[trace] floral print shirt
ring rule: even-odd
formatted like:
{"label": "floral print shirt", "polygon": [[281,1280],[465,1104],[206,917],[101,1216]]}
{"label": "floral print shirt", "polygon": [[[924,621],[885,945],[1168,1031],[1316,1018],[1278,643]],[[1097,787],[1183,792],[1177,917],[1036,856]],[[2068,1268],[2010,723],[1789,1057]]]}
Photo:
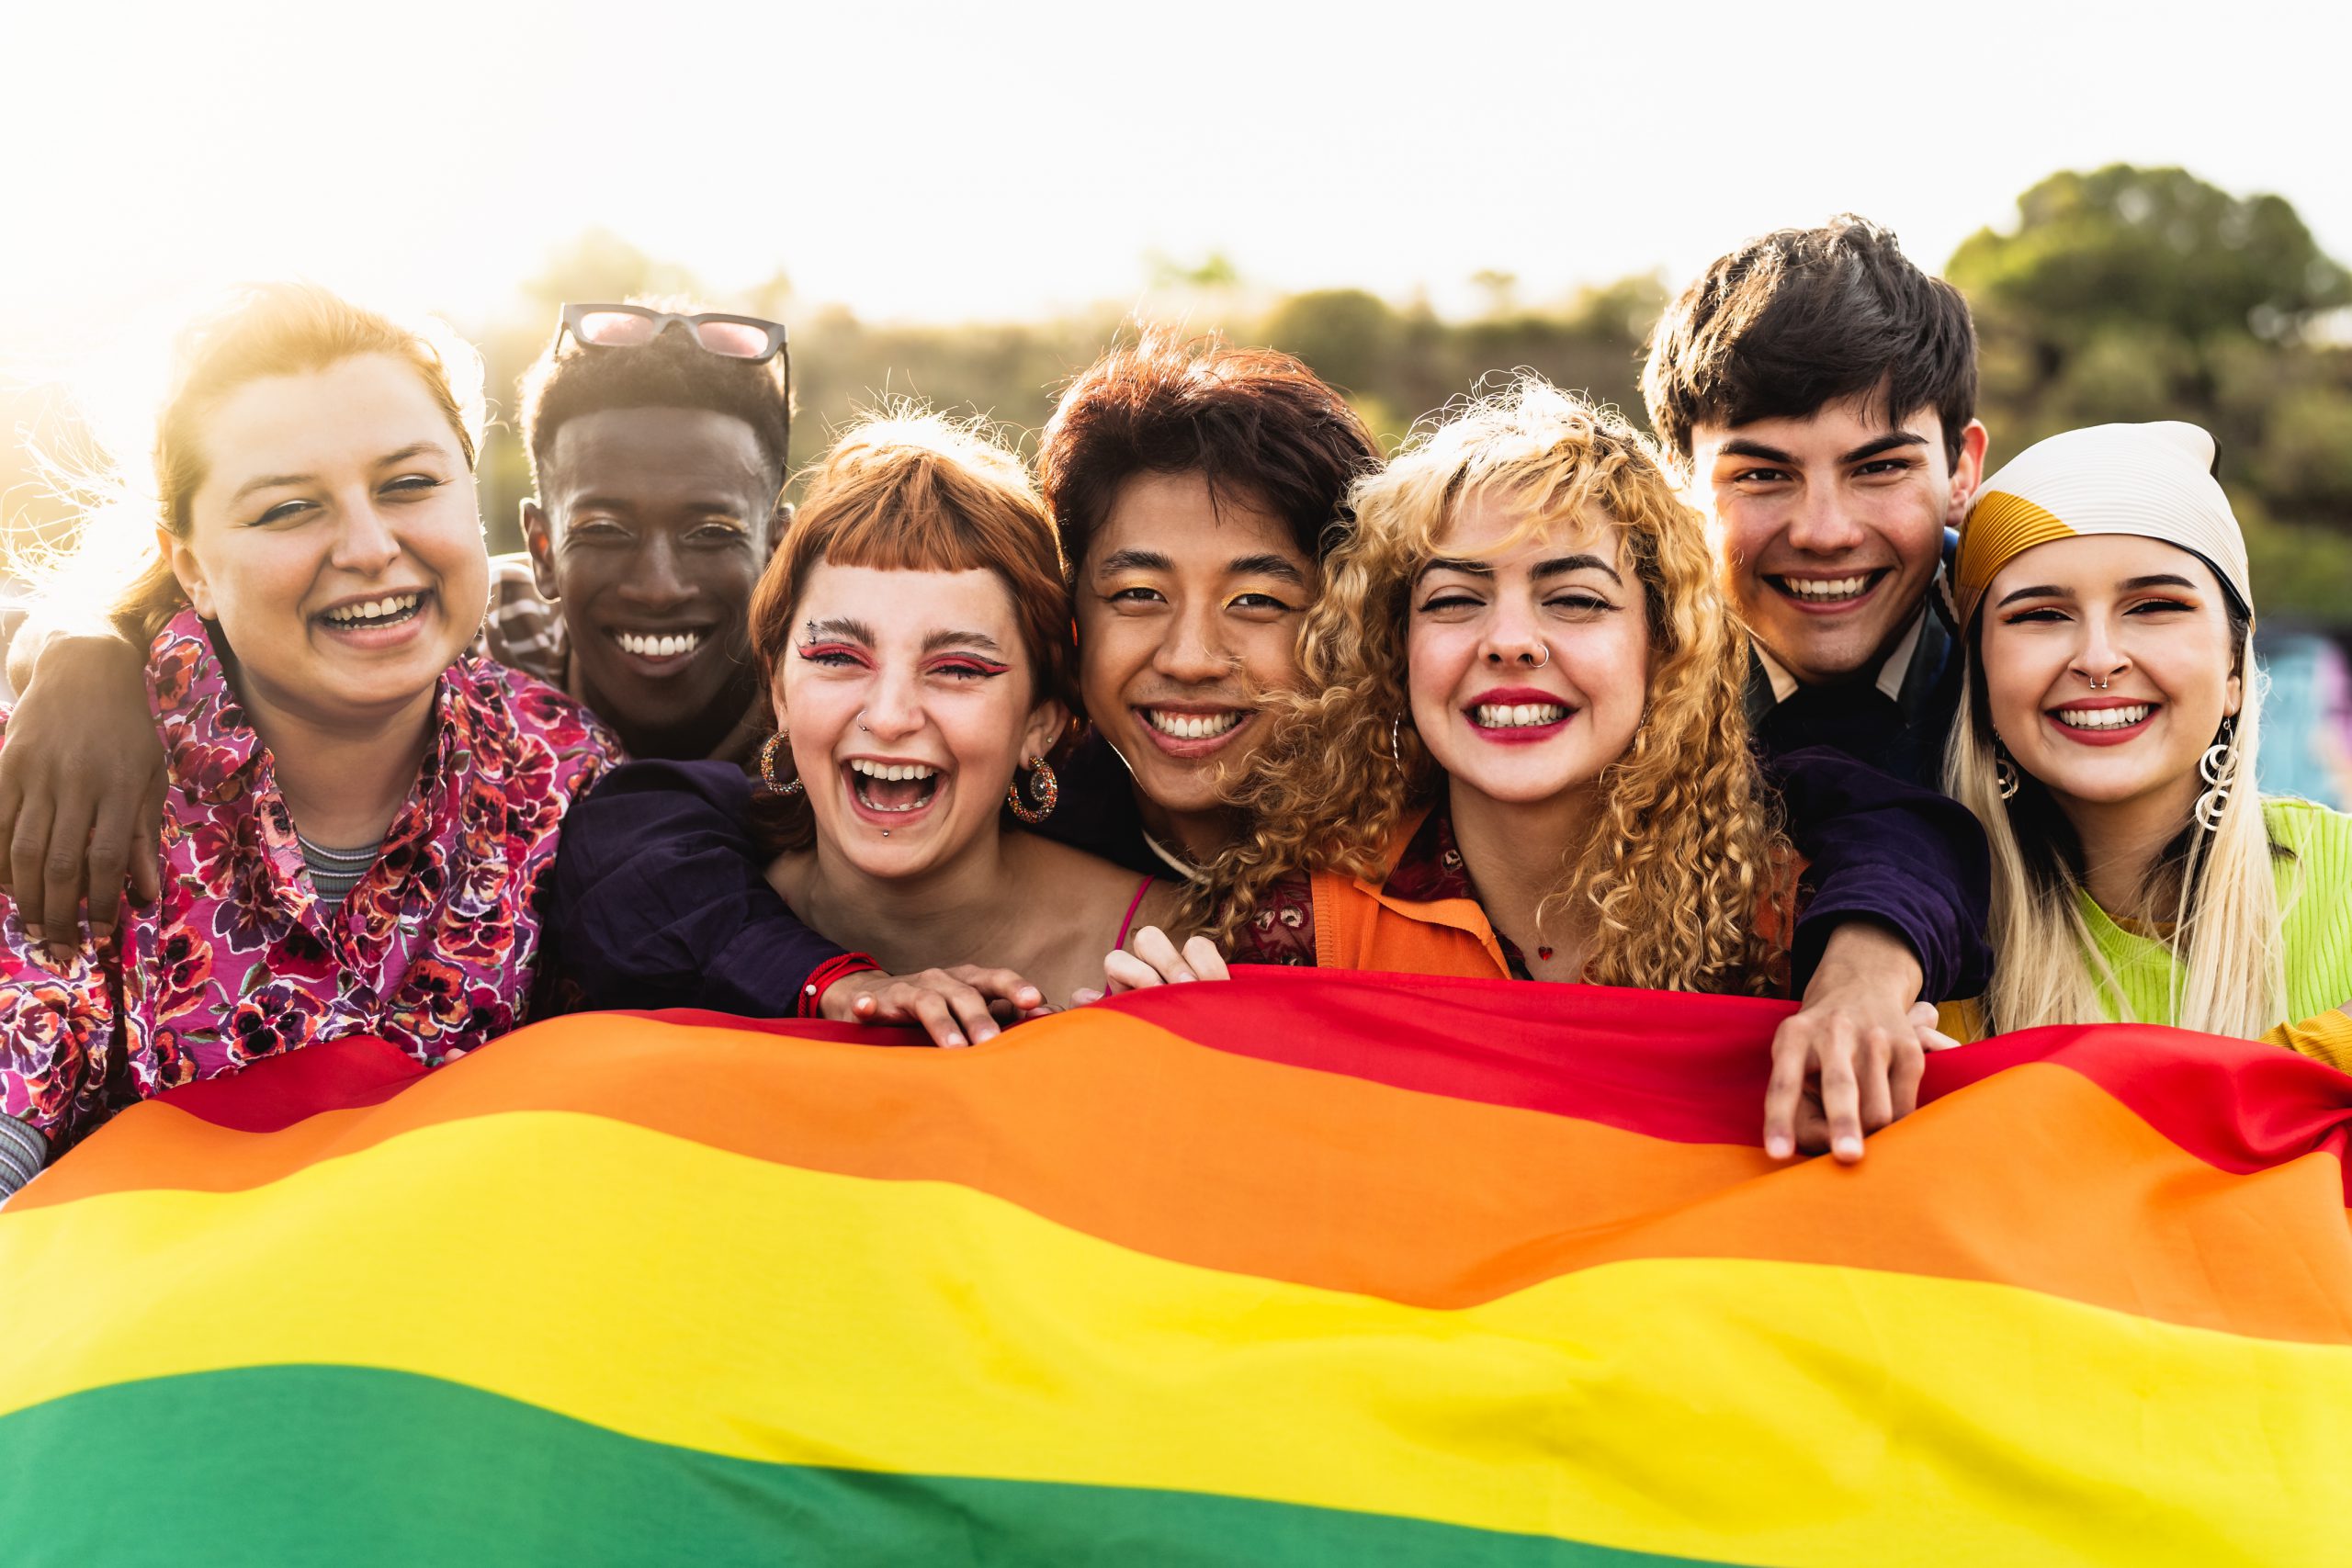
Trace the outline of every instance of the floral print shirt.
{"label": "floral print shirt", "polygon": [[126,905],[116,937],[58,964],[28,936],[8,899],[0,907],[0,1111],[41,1133],[54,1152],[125,1104],[320,1040],[352,1033],[376,1034],[435,1066],[517,1026],[527,1005],[539,950],[538,884],[552,865],[560,818],[619,753],[609,732],[566,696],[525,674],[469,657],[441,676],[432,734],[413,792],[392,821],[377,860],[338,908],[315,893],[267,750],[251,727],[201,621],[184,611],[154,642],[147,670],[152,707],[167,758],[168,789],[161,840],[163,897],[153,908]]}

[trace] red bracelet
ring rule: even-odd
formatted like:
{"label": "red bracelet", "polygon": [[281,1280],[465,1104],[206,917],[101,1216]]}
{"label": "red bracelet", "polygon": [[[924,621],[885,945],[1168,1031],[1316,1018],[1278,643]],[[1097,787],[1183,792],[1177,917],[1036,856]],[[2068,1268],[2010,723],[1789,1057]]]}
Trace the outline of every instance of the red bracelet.
{"label": "red bracelet", "polygon": [[801,989],[797,1005],[797,1015],[803,1018],[821,1018],[821,998],[833,983],[850,975],[862,972],[879,972],[882,966],[867,953],[852,952],[843,953],[826,962],[812,972]]}

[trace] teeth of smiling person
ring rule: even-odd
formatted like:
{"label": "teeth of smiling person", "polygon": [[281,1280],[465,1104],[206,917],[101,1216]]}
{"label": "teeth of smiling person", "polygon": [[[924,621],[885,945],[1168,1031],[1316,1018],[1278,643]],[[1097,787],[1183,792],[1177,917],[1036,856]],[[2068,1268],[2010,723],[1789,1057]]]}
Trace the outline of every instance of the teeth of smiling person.
{"label": "teeth of smiling person", "polygon": [[1558,722],[1567,716],[1569,711],[1565,705],[1547,704],[1527,704],[1523,705],[1480,705],[1476,711],[1476,721],[1479,727],[1492,728],[1534,727]]}
{"label": "teeth of smiling person", "polygon": [[940,770],[932,766],[921,764],[890,765],[856,758],[848,764],[854,772],[884,782],[923,780],[934,777]]}
{"label": "teeth of smiling person", "polygon": [[409,593],[334,608],[326,613],[331,621],[347,624],[383,618],[415,609],[421,601],[421,593]]}
{"label": "teeth of smiling person", "polygon": [[624,650],[641,657],[662,658],[693,651],[700,644],[701,634],[693,632],[658,636],[650,636],[617,630],[614,637]]}
{"label": "teeth of smiling person", "polygon": [[1868,574],[1833,579],[1803,579],[1784,576],[1781,581],[1792,594],[1811,601],[1832,601],[1858,596],[1868,585],[1871,580]]}
{"label": "teeth of smiling person", "polygon": [[1209,739],[1227,733],[1240,723],[1246,716],[1242,712],[1229,710],[1213,715],[1192,715],[1166,713],[1146,708],[1143,712],[1148,723],[1158,731],[1175,739]]}
{"label": "teeth of smiling person", "polygon": [[2059,722],[2070,728],[2096,730],[2127,728],[2147,717],[2154,710],[2154,705],[2143,704],[2095,710],[2059,711],[2054,716]]}

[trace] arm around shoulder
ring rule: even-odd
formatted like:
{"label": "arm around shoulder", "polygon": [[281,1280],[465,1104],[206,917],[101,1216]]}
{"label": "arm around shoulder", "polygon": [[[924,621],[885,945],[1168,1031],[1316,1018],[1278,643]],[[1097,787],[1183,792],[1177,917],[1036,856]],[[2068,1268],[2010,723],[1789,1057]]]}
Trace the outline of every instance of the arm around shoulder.
{"label": "arm around shoulder", "polygon": [[1767,766],[1784,800],[1792,841],[1810,863],[1807,877],[1814,890],[1799,918],[1791,959],[1801,992],[1838,926],[1858,919],[1872,921],[1897,935],[1910,947],[1921,968],[1920,995],[1929,1000],[1976,995],[1988,982],[1992,959],[1984,939],[1990,899],[1990,860],[1984,831],[1965,807],[1945,796],[1894,778],[1840,752],[1818,748],[1789,752]]}
{"label": "arm around shoulder", "polygon": [[765,878],[765,863],[743,819],[750,786],[737,768],[723,762],[644,761],[617,767],[571,810],[559,848],[550,927],[564,974],[597,1009],[694,1007],[754,1017],[794,1017],[808,978],[844,952],[801,922]]}

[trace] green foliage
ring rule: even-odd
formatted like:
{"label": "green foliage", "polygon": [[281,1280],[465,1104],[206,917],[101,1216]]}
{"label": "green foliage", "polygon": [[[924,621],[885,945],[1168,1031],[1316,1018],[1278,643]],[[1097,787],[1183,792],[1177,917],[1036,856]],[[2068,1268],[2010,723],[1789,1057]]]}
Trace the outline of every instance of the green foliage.
{"label": "green foliage", "polygon": [[2063,428],[2111,421],[2189,420],[2213,432],[2222,455],[2221,473],[2247,531],[2258,596],[2267,618],[2352,626],[2352,353],[2324,341],[2352,297],[2352,275],[2322,251],[2290,203],[2276,196],[2234,197],[2177,168],[2113,167],[2052,175],[2021,196],[2012,229],[1981,231],[1960,246],[1945,273],[1970,296],[1982,340],[1983,415],[1995,438],[1994,463]]}

